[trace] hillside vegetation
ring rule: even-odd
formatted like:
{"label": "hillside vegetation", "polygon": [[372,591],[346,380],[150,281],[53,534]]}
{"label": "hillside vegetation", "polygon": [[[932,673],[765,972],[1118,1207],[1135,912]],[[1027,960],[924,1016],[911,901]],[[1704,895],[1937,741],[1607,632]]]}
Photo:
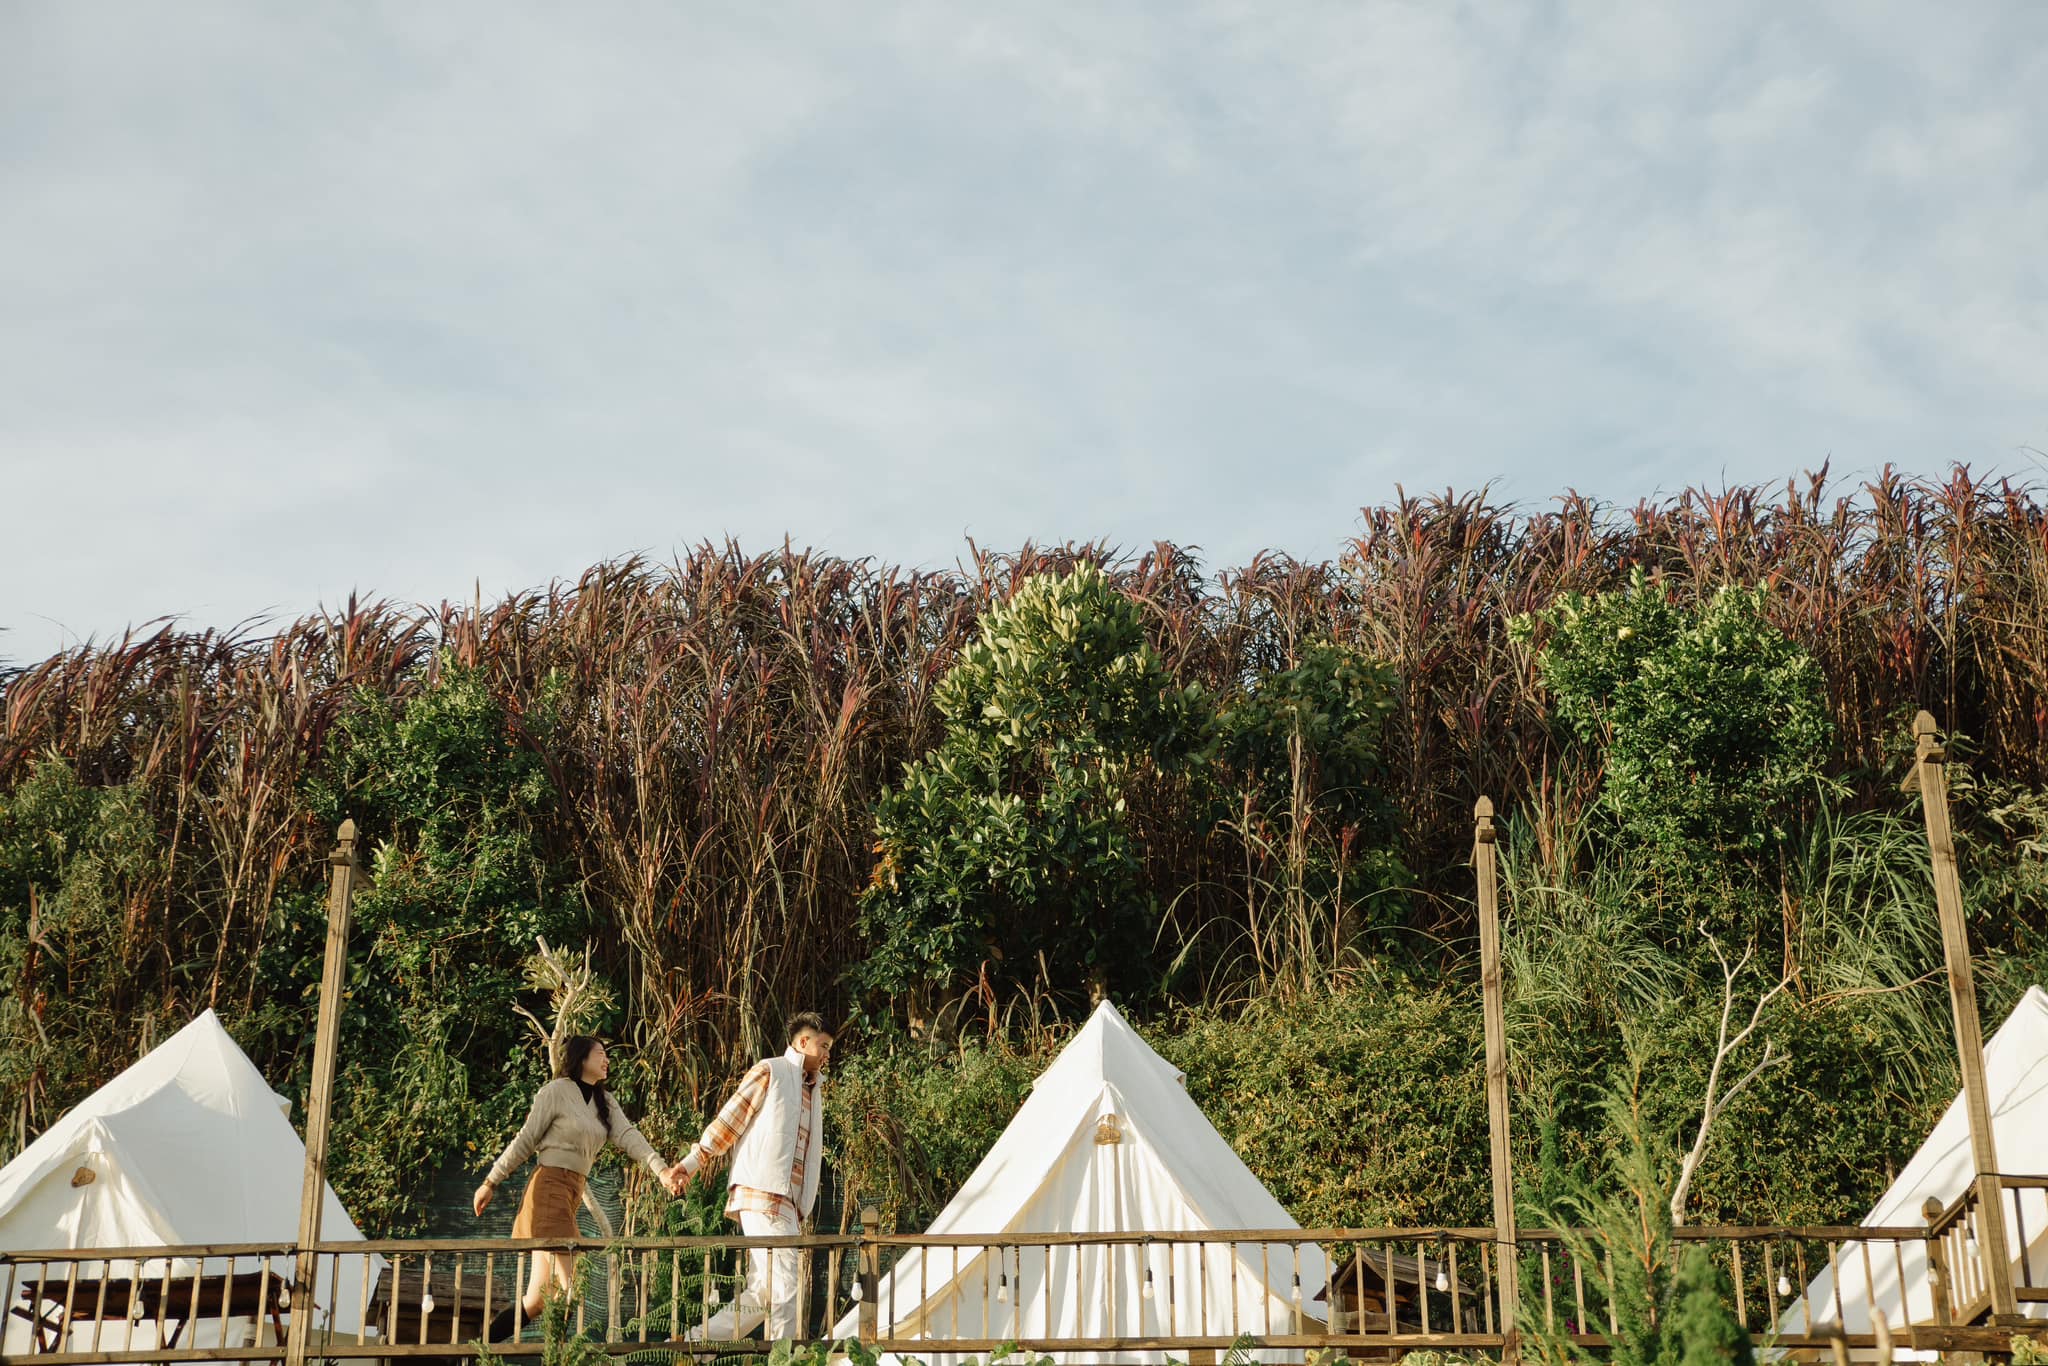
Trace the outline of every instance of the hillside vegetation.
{"label": "hillside vegetation", "polygon": [[1725,990],[1745,1013],[1776,986],[1760,1030],[1781,1057],[1724,1115],[1690,1195],[1696,1210],[1756,1222],[1854,1217],[1952,1093],[1955,1070],[1919,814],[1897,787],[1920,707],[1945,728],[1988,1029],[2048,961],[2048,519],[2036,491],[1957,472],[1937,483],[1888,475],[1836,497],[1821,477],[1611,509],[1571,495],[1538,512],[1448,493],[1363,510],[1360,533],[1327,562],[1268,555],[1226,570],[1179,548],[1030,547],[930,573],[801,553],[704,546],[669,564],[627,559],[498,603],[424,610],[355,601],[263,634],[151,629],[0,671],[0,1104],[11,1152],[196,1010],[212,1006],[280,1088],[304,1092],[324,918],[324,856],[343,817],[360,826],[371,883],[359,896],[339,1087],[334,1179],[366,1230],[418,1229],[431,1175],[502,1143],[543,1071],[525,970],[537,940],[591,949],[614,995],[615,1087],[671,1143],[804,1006],[845,1021],[830,1156],[849,1189],[913,1221],[944,1202],[1096,991],[1115,998],[1189,1078],[1190,1091],[1281,1199],[1308,1223],[1483,1222],[1485,1144],[1469,846],[1478,795],[1500,808],[1518,1155],[1531,1189],[1597,1163],[1612,1143],[1601,1117],[1619,1087],[1663,1136],[1690,1144]]}

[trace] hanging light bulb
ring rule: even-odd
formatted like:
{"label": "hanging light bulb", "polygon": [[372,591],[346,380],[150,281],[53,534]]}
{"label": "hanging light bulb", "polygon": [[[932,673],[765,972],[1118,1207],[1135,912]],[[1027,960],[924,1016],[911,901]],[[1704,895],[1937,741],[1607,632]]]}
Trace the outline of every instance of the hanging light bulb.
{"label": "hanging light bulb", "polygon": [[996,1293],[996,1302],[1007,1304],[1010,1298],[1009,1281],[1005,1271],[1000,1277]]}
{"label": "hanging light bulb", "polygon": [[1146,1300],[1151,1300],[1154,1294],[1153,1271],[1147,1266],[1141,1291],[1142,1297]]}
{"label": "hanging light bulb", "polygon": [[1434,1288],[1439,1292],[1447,1292],[1451,1286],[1445,1267],[1439,1264],[1434,1280]]}
{"label": "hanging light bulb", "polygon": [[1966,1233],[1964,1244],[1964,1249],[1966,1256],[1973,1259],[1978,1256],[1978,1245],[1974,1230]]}
{"label": "hanging light bulb", "polygon": [[722,1297],[719,1287],[714,1279],[707,1278],[706,1285],[706,1303],[714,1305],[722,1303]]}
{"label": "hanging light bulb", "polygon": [[864,1298],[864,1288],[862,1282],[857,1278],[853,1285],[851,1293],[851,1298],[856,1302],[861,1302]]}
{"label": "hanging light bulb", "polygon": [[423,1315],[431,1315],[436,1307],[436,1301],[430,1290],[423,1293],[420,1302],[420,1310]]}
{"label": "hanging light bulb", "polygon": [[278,1306],[280,1310],[289,1310],[292,1306],[292,1298],[289,1284],[281,1284],[279,1288]]}
{"label": "hanging light bulb", "polygon": [[1779,1297],[1790,1297],[1792,1288],[1786,1275],[1781,1272],[1776,1280],[1776,1290]]}
{"label": "hanging light bulb", "polygon": [[1300,1278],[1297,1272],[1293,1277],[1291,1292],[1291,1299],[1298,1308],[1301,1304],[1303,1299],[1303,1292]]}

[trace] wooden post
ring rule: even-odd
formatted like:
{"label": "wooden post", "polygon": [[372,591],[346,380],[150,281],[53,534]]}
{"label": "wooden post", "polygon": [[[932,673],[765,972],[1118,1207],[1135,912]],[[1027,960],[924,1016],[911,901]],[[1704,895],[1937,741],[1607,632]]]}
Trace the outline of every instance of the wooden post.
{"label": "wooden post", "polygon": [[858,1253],[858,1284],[862,1294],[858,1319],[858,1338],[864,1344],[873,1344],[879,1337],[879,1273],[880,1251],[875,1241],[879,1233],[879,1213],[875,1204],[862,1204],[860,1212],[861,1241]]}
{"label": "wooden post", "polygon": [[1923,709],[1914,720],[1916,751],[1913,767],[1902,786],[1919,790],[1926,826],[1974,1163],[1984,1265],[1994,1321],[2015,1316],[2017,1310],[1983,1058],[1983,1044],[1946,791],[1945,752],[1938,741],[1935,719]]}
{"label": "wooden post", "polygon": [[1484,1019],[1485,1075],[1489,1121],[1493,1211],[1504,1363],[1519,1360],[1519,1320],[1518,1247],[1511,1162],[1504,999],[1497,897],[1496,836],[1491,799],[1481,796],[1475,805],[1473,860],[1478,890]]}
{"label": "wooden post", "polygon": [[289,1327],[286,1366],[304,1366],[316,1311],[314,1290],[318,1266],[312,1247],[320,1238],[335,1061],[342,1003],[347,986],[347,947],[355,874],[355,825],[346,819],[337,831],[337,845],[330,855],[330,892],[327,935],[307,1117],[304,1170],[292,1310]]}
{"label": "wooden post", "polygon": [[[1930,1234],[1924,1245],[1928,1268],[1932,1320],[1937,1326],[1950,1325],[1949,1271],[1942,1237],[1933,1231],[1933,1226],[1946,1210],[1940,1198],[1930,1196],[1923,1202],[1922,1217],[1930,1225]],[[1904,1309],[1904,1291],[1902,1286],[1901,1303]]]}

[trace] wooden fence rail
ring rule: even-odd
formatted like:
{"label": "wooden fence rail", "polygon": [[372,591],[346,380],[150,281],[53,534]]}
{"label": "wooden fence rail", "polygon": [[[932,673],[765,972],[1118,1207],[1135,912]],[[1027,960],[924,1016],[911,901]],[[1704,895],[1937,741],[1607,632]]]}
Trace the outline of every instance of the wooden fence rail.
{"label": "wooden fence rail", "polygon": [[[110,1362],[281,1361],[295,1320],[311,1357],[335,1360],[474,1357],[486,1323],[512,1302],[538,1251],[575,1255],[579,1285],[560,1326],[615,1355],[759,1352],[768,1344],[705,1336],[745,1285],[750,1251],[794,1249],[800,1334],[808,1342],[854,1337],[881,1351],[924,1356],[984,1355],[1004,1344],[1050,1354],[1119,1351],[1196,1360],[1242,1341],[1291,1358],[1331,1348],[1352,1359],[1390,1361],[1417,1347],[1495,1355],[1514,1348],[1503,1314],[1502,1240],[1491,1227],[1284,1229],[1102,1234],[816,1234],[777,1238],[447,1239],[50,1250],[0,1254],[0,1302],[8,1306],[5,1358],[55,1366]],[[1705,1246],[1728,1275],[1734,1313],[1755,1336],[1794,1352],[1872,1345],[1880,1320],[1897,1346],[2003,1351],[2012,1325],[1985,1323],[1989,1280],[1973,1230],[1972,1194],[1918,1226],[1680,1227],[1678,1241]],[[1520,1332],[1602,1347],[1616,1327],[1603,1258],[1582,1259],[1564,1230],[1522,1229],[1513,1238]],[[2007,1176],[2000,1188],[2021,1247],[2042,1229],[2048,1177]],[[1887,1288],[1908,1282],[1915,1268],[1931,1269],[1942,1290],[1916,1319]],[[2017,1274],[2023,1303],[2048,1303],[2048,1278],[2023,1265]],[[537,1354],[542,1330],[520,1322],[521,1341],[496,1344],[499,1355]],[[313,1266],[311,1295],[294,1295],[295,1261],[303,1251]]]}

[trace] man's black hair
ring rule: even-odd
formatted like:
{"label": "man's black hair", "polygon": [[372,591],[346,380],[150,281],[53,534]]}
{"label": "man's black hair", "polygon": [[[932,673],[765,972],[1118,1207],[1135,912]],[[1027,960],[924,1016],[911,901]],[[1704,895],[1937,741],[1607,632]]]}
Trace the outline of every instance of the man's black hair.
{"label": "man's black hair", "polygon": [[814,1012],[804,1011],[793,1015],[788,1022],[787,1035],[788,1042],[793,1043],[799,1034],[807,1030],[830,1036],[831,1032],[820,1015]]}

